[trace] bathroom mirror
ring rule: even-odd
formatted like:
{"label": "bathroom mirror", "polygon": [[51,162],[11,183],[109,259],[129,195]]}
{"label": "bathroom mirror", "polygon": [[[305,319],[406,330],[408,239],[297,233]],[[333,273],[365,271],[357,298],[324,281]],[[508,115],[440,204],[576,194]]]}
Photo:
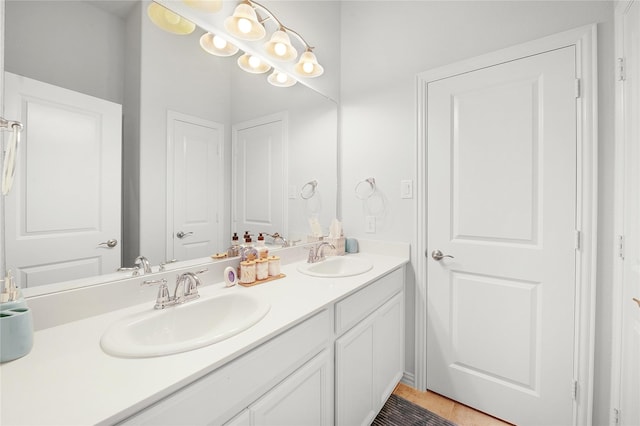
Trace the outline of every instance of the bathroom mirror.
{"label": "bathroom mirror", "polygon": [[[122,252],[122,267],[132,266],[136,255],[145,255],[154,266],[173,258],[169,245],[177,230],[169,223],[172,218],[171,197],[178,198],[172,188],[171,162],[175,159],[168,148],[171,137],[170,117],[204,119],[220,125],[219,163],[214,163],[217,207],[211,253],[227,250],[232,232],[242,233],[247,229],[235,229],[239,218],[232,216],[234,169],[232,158],[237,131],[243,125],[275,116],[284,117],[286,142],[282,155],[283,178],[278,188],[266,188],[282,194],[282,229],[267,229],[286,236],[290,240],[305,240],[309,216],[317,216],[326,227],[337,214],[337,102],[299,83],[289,89],[271,86],[264,75],[248,75],[236,65],[237,55],[225,58],[209,55],[200,48],[199,39],[206,31],[198,27],[192,35],[182,36],[167,33],[154,26],[145,15],[148,2],[130,1],[62,1],[56,0],[34,1],[7,0],[5,4],[5,71],[14,73],[122,105],[123,131],[121,151],[122,182],[121,231],[118,238]],[[128,277],[131,273],[114,273],[114,269],[102,270],[98,264],[91,274],[71,286],[98,283]],[[25,294],[39,294],[70,286],[56,286],[56,274],[47,273],[26,288]],[[306,200],[299,195],[302,187],[312,179],[318,182],[315,196]],[[177,257],[179,261],[203,262],[211,259],[199,256]],[[256,234],[263,231],[259,219],[250,231]],[[7,261],[6,268],[15,268],[11,261]],[[51,194],[55,198],[55,188],[50,188]],[[47,176],[37,176],[45,182]]]}

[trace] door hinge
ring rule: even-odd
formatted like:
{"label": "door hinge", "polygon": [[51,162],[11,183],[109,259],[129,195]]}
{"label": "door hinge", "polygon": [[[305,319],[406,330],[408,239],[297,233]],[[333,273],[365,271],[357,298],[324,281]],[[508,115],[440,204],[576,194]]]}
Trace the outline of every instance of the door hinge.
{"label": "door hinge", "polygon": [[617,240],[617,245],[618,255],[623,261],[625,258],[625,243],[624,236],[620,235],[618,235]]}
{"label": "door hinge", "polygon": [[572,385],[572,397],[574,401],[577,401],[578,397],[578,381],[574,381]]}
{"label": "door hinge", "polygon": [[625,71],[626,71],[625,66],[625,59],[623,58],[617,58],[617,80],[620,81],[624,81],[626,80],[626,76]]}
{"label": "door hinge", "polygon": [[575,232],[575,250],[581,250],[581,244],[582,240],[581,235],[581,231],[577,230]]}
{"label": "door hinge", "polygon": [[576,98],[580,98],[581,96],[581,81],[579,78],[575,80],[575,96]]}
{"label": "door hinge", "polygon": [[620,420],[620,411],[618,408],[614,408],[613,411],[613,423],[615,424],[619,424]]}

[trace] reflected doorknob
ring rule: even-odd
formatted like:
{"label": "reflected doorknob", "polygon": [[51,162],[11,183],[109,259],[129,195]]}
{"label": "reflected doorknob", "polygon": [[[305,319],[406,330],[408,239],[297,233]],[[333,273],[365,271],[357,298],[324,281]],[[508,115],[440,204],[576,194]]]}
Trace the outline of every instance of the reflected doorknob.
{"label": "reflected doorknob", "polygon": [[455,258],[451,255],[445,255],[439,250],[434,250],[433,252],[432,250],[431,256],[434,260],[439,261],[443,259],[444,257],[453,258]]}
{"label": "reflected doorknob", "polygon": [[632,298],[634,302],[635,301],[637,303],[639,308],[640,308],[640,299],[638,298],[634,298],[636,297]]}
{"label": "reflected doorknob", "polygon": [[118,241],[115,239],[109,239],[108,241],[102,242],[97,245],[101,246],[105,246],[108,248],[113,248],[117,246]]}
{"label": "reflected doorknob", "polygon": [[193,232],[188,232],[186,233],[182,231],[180,231],[175,235],[179,238],[182,239],[191,235],[193,235]]}

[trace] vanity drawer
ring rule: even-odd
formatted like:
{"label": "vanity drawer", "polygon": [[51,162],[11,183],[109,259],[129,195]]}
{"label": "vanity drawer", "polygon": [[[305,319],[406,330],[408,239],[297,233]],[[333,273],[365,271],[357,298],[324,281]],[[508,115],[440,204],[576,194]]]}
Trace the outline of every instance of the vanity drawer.
{"label": "vanity drawer", "polygon": [[340,335],[352,327],[374,311],[388,300],[395,294],[403,289],[404,285],[404,268],[402,267],[391,272],[350,296],[336,303],[335,308],[335,322],[336,334]]}
{"label": "vanity drawer", "polygon": [[222,424],[247,407],[253,402],[318,353],[329,346],[331,335],[331,311],[325,310],[198,380],[129,418],[122,423],[128,425],[136,424],[191,425]]}

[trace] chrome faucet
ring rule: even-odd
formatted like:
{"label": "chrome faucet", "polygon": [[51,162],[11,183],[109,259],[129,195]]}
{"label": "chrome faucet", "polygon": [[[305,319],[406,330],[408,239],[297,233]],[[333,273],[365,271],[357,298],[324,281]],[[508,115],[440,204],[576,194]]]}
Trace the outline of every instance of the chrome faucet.
{"label": "chrome faucet", "polygon": [[177,277],[176,286],[174,291],[173,302],[176,304],[199,298],[198,288],[201,284],[200,280],[196,274],[192,272],[185,272]]}
{"label": "chrome faucet", "polygon": [[[117,269],[118,272],[127,271],[132,271],[132,276],[135,277],[141,275],[147,274],[152,272],[151,266],[147,258],[141,255],[135,259],[133,267],[121,267]],[[160,272],[164,269],[161,267]]]}
{"label": "chrome faucet", "polygon": [[186,272],[177,276],[173,297],[170,295],[166,279],[144,281],[141,285],[148,285],[159,284],[159,288],[154,309],[163,309],[166,307],[179,304],[199,298],[198,287],[202,284],[196,273],[190,272]]}
{"label": "chrome faucet", "polygon": [[[138,269],[138,273],[139,273],[142,275],[147,274],[152,272],[151,266],[147,258],[141,255],[135,259],[134,264]],[[142,269],[141,274],[140,271],[140,269]],[[135,272],[134,275],[136,275]]]}
{"label": "chrome faucet", "polygon": [[323,248],[327,246],[332,247],[330,248],[335,249],[334,245],[325,241],[319,243],[315,246],[311,246],[309,250],[309,255],[307,263],[314,263],[319,262],[325,259]]}
{"label": "chrome faucet", "polygon": [[276,244],[276,241],[281,240],[282,242],[282,247],[289,247],[289,242],[282,236],[277,232],[273,233],[275,234],[262,233],[272,238],[273,239],[273,243]]}

